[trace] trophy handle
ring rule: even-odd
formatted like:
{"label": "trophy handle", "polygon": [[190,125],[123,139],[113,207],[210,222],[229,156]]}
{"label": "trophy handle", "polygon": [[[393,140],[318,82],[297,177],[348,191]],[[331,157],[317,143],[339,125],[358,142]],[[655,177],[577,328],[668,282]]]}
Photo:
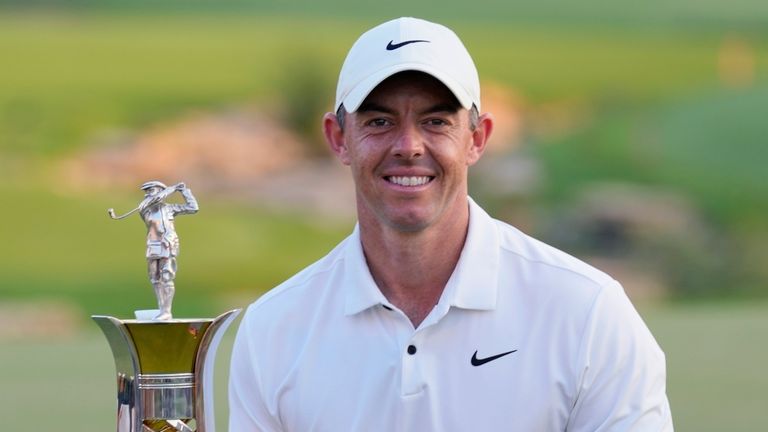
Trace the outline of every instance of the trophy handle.
{"label": "trophy handle", "polygon": [[136,430],[139,426],[140,420],[143,416],[141,404],[135,404],[136,379],[140,372],[139,358],[136,347],[130,334],[123,322],[110,316],[95,315],[91,317],[101,329],[107,339],[113,354],[117,375],[118,399],[117,416],[118,432]]}
{"label": "trophy handle", "polygon": [[214,397],[214,373],[215,359],[220,341],[229,326],[242,310],[235,309],[224,313],[215,318],[204,334],[197,355],[195,365],[195,381],[200,384],[196,386],[195,410],[198,426],[197,432],[214,432],[215,428]]}

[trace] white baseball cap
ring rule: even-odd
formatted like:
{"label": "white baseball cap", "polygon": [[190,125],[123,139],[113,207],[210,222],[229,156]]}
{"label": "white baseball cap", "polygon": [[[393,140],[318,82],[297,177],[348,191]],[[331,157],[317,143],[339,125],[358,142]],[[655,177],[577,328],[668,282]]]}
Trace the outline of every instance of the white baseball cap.
{"label": "white baseball cap", "polygon": [[343,104],[347,112],[355,112],[371,91],[379,84],[390,76],[403,71],[420,71],[428,74],[439,80],[452,92],[463,107],[469,110],[473,104],[480,110],[480,88],[477,70],[471,57],[461,41],[453,31],[444,26],[417,18],[403,17],[383,23],[365,32],[354,44],[347,55],[341,70],[337,86],[335,111]]}

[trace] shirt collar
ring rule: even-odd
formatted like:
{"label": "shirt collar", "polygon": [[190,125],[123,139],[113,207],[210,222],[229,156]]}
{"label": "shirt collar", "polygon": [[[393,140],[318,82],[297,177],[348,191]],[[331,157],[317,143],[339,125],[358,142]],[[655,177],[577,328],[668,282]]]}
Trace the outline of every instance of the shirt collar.
{"label": "shirt collar", "polygon": [[[444,290],[439,303],[464,309],[491,310],[496,308],[499,257],[498,238],[494,221],[485,211],[469,197],[469,226],[466,240],[457,265]],[[344,256],[342,281],[346,294],[345,315],[352,315],[379,304],[390,305],[374,282],[364,256],[358,224],[352,233],[347,239]]]}
{"label": "shirt collar", "polygon": [[496,225],[493,219],[478,205],[469,197],[469,226],[466,240],[457,265],[446,286],[440,302],[453,306],[466,309],[487,310],[495,309],[497,300],[499,261],[499,243]]}
{"label": "shirt collar", "polygon": [[352,234],[347,238],[343,261],[343,270],[342,283],[346,293],[345,315],[352,315],[376,305],[383,304],[388,305],[389,303],[381,292],[373,279],[366,261],[362,247],[360,236],[359,224],[356,224]]}

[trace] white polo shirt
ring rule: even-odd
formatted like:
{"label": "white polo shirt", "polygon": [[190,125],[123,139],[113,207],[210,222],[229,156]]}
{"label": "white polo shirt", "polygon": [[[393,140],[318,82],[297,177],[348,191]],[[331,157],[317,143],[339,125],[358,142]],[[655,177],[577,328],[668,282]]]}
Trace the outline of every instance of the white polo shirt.
{"label": "white polo shirt", "polygon": [[470,223],[466,242],[458,263],[437,305],[416,330],[404,313],[386,300],[372,279],[363,254],[358,228],[329,254],[268,293],[249,307],[238,330],[232,357],[229,388],[231,432],[268,431],[671,431],[672,422],[665,390],[665,356],[616,281],[605,274],[494,219],[470,200]]}

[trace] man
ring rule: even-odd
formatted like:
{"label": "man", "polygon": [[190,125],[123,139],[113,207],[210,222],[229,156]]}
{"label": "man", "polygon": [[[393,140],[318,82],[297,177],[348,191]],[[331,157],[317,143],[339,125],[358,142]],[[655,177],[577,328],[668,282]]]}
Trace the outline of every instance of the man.
{"label": "man", "polygon": [[493,127],[492,116],[481,112],[479,82],[474,64],[457,35],[443,26],[410,17],[384,23],[363,34],[350,50],[339,76],[335,113],[326,113],[323,122],[326,139],[339,160],[350,167],[355,182],[358,222],[352,234],[325,257],[251,304],[239,329],[232,356],[230,387],[230,431],[238,431],[650,431],[673,430],[665,389],[665,357],[616,281],[595,269],[492,218],[467,196],[467,169],[480,158]]}
{"label": "man", "polygon": [[[140,216],[147,226],[147,245],[146,256],[148,267],[148,275],[157,297],[159,312],[154,320],[168,320],[172,318],[172,302],[175,291],[174,281],[177,268],[176,258],[179,252],[179,240],[175,228],[174,221],[175,215],[196,213],[199,208],[197,202],[190,189],[183,183],[168,187],[160,181],[151,181],[143,184],[141,189],[145,191],[145,197],[138,208]],[[176,191],[180,191],[185,200],[184,204],[168,204],[164,200]]]}

